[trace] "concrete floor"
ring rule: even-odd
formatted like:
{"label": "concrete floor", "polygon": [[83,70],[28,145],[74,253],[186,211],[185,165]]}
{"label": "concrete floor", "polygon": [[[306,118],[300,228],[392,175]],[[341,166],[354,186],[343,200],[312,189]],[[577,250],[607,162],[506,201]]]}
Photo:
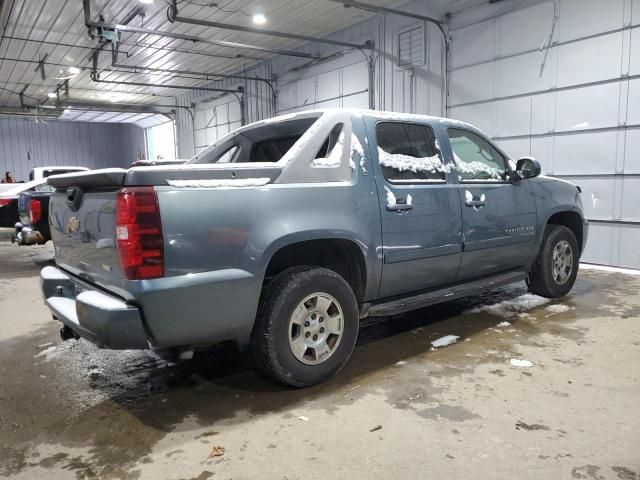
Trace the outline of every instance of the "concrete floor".
{"label": "concrete floor", "polygon": [[[13,478],[80,479],[306,479],[321,475],[328,479],[397,478],[640,479],[640,276],[583,270],[571,295],[561,301],[541,304],[542,299],[525,297],[522,283],[487,295],[434,307],[393,319],[377,319],[363,325],[358,346],[347,368],[333,382],[298,391],[282,389],[255,375],[248,356],[220,348],[192,362],[172,366],[143,352],[102,352],[84,341],[59,343],[57,322],[52,321],[38,294],[37,272],[52,259],[52,246],[20,248],[1,241],[0,254],[0,476]],[[448,334],[461,336],[456,344],[433,350],[429,342]],[[511,367],[510,359],[530,360],[533,367]],[[506,302],[490,309],[485,305]]]}

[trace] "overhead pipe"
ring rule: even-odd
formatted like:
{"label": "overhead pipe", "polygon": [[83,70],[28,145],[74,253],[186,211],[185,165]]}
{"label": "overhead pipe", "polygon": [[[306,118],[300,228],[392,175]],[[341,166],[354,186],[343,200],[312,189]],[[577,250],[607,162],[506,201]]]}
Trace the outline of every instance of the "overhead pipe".
{"label": "overhead pipe", "polygon": [[349,42],[311,36],[257,28],[243,26],[190,18],[182,17],[178,15],[178,11],[177,0],[171,0],[171,4],[168,8],[167,15],[169,21],[210,27],[219,29],[239,31],[247,33],[258,34],[299,40],[307,42],[313,42],[322,43],[349,48],[360,49],[373,49],[373,41],[368,41],[363,44],[358,44]]}
{"label": "overhead pipe", "polygon": [[218,53],[207,52],[202,50],[191,50],[182,48],[167,46],[158,46],[147,43],[137,42],[129,42],[120,40],[119,44],[128,46],[160,51],[165,51],[175,53],[181,53],[193,55],[199,55],[212,58],[235,59],[240,58],[257,61],[262,59],[258,57],[241,54],[233,54],[233,55]]}
{"label": "overhead pipe", "polygon": [[[67,43],[54,41],[36,40],[22,37],[10,36],[7,35],[3,38],[10,40],[29,42],[37,43],[43,45],[50,45],[56,47],[66,47],[83,49],[88,50],[95,50],[95,47],[92,47]],[[128,57],[130,53],[126,51],[120,51]]]}
{"label": "overhead pipe", "polygon": [[263,82],[270,88],[272,95],[272,99],[274,106],[277,98],[277,93],[272,81],[262,77],[237,75],[231,74],[225,74],[201,72],[186,70],[166,69],[138,66],[133,66],[124,64],[114,63],[111,65],[117,68],[128,68],[134,70],[134,73],[138,73],[138,70],[171,74],[179,74],[205,76],[205,80],[216,80],[217,78],[228,79],[237,79],[241,80]]}
{"label": "overhead pipe", "polygon": [[316,58],[315,55],[296,51],[273,48],[235,42],[208,39],[191,35],[156,30],[119,24],[110,24],[100,21],[98,22],[91,20],[90,5],[90,0],[83,0],[85,24],[89,30],[90,36],[93,36],[93,30],[96,29],[100,31],[109,31],[146,34],[149,35],[161,36],[194,42],[232,48],[252,50],[280,55],[308,58]]}
{"label": "overhead pipe", "polygon": [[238,89],[231,89],[208,87],[185,86],[175,85],[160,84],[144,82],[119,81],[109,80],[102,80],[98,78],[92,78],[93,82],[100,83],[113,84],[129,86],[140,86],[158,88],[171,88],[175,89],[200,90],[218,92],[233,94],[242,93],[243,91],[243,87],[238,87]]}

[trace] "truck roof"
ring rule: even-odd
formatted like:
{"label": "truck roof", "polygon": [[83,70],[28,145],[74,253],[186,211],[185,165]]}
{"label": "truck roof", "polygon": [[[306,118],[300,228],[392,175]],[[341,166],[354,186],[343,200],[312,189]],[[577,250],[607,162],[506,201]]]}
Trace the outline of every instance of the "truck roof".
{"label": "truck roof", "polygon": [[443,123],[449,125],[463,126],[478,129],[474,125],[461,121],[450,118],[418,114],[356,108],[325,108],[313,110],[305,110],[297,112],[285,114],[251,123],[238,130],[260,125],[293,119],[303,116],[325,114],[349,113],[355,116],[366,116],[379,119],[414,121],[428,121],[432,123]]}

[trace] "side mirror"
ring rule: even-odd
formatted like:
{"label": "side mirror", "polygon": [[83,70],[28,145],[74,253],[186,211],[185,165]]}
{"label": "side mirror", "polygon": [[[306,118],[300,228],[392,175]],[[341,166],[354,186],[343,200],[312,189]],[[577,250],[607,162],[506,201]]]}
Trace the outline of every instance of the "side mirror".
{"label": "side mirror", "polygon": [[541,166],[539,162],[535,159],[531,157],[523,157],[517,161],[516,168],[516,174],[522,179],[527,179],[536,177],[541,174]]}

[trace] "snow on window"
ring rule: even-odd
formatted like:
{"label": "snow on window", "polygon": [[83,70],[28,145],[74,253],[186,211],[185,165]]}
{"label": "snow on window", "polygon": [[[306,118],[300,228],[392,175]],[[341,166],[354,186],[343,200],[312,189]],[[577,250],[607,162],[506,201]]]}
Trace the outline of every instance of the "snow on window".
{"label": "snow on window", "polygon": [[342,161],[345,137],[344,130],[341,130],[336,143],[331,150],[327,157],[319,158],[315,158],[312,162],[312,168],[334,168],[339,167]]}
{"label": "snow on window", "polygon": [[453,154],[456,162],[456,168],[459,173],[459,180],[477,179],[498,180],[502,180],[503,170],[491,166],[479,161],[465,162],[454,152]]}
{"label": "snow on window", "polygon": [[245,178],[241,179],[213,179],[191,180],[167,180],[167,183],[171,186],[183,188],[237,188],[258,187],[266,185],[271,182],[270,178]]}
{"label": "snow on window", "polygon": [[378,146],[378,159],[386,179],[392,182],[403,182],[408,183],[428,181],[444,181],[447,170],[447,166],[443,163],[439,149],[436,143],[435,133],[428,125],[413,123],[389,122],[381,122],[376,125],[376,134]]}
{"label": "snow on window", "polygon": [[379,161],[382,166],[393,168],[401,172],[410,171],[415,173],[426,172],[433,174],[444,173],[446,169],[438,154],[428,157],[417,157],[401,154],[391,154],[386,152],[379,147],[378,148]]}
{"label": "snow on window", "polygon": [[504,157],[492,146],[490,142],[473,132],[451,128],[447,131],[460,181],[471,180],[480,180],[501,181],[506,178],[506,166]]}

